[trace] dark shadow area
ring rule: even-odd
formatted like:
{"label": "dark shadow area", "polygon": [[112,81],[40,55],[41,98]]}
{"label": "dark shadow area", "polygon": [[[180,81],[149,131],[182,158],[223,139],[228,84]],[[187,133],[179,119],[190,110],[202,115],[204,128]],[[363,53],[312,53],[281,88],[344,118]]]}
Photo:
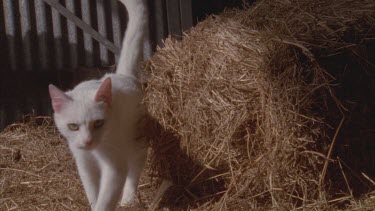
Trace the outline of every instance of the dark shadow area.
{"label": "dark shadow area", "polygon": [[0,130],[13,123],[22,120],[23,115],[29,114],[40,115],[51,115],[50,99],[48,93],[48,84],[52,83],[58,85],[61,87],[67,87],[69,82],[72,81],[73,76],[71,72],[59,77],[55,72],[42,72],[9,72],[0,74]]}
{"label": "dark shadow area", "polygon": [[151,158],[151,169],[150,173],[151,178],[154,178],[156,183],[160,184],[163,179],[169,180],[173,183],[172,187],[166,192],[159,204],[160,207],[165,207],[174,210],[185,210],[194,208],[206,202],[218,200],[226,189],[226,181],[223,174],[225,168],[220,166],[217,170],[209,169],[189,156],[182,148],[180,144],[180,139],[179,135],[164,128],[158,121],[147,115],[144,128],[146,136],[150,143],[152,151]]}
{"label": "dark shadow area", "polygon": [[226,8],[242,8],[247,4],[254,2],[254,0],[192,0],[193,19],[194,23],[195,24],[196,24],[200,21],[204,20],[207,16],[213,14],[217,14],[221,12]]}
{"label": "dark shadow area", "polygon": [[83,81],[98,78],[108,72],[113,72],[115,66],[101,67],[90,67],[80,66],[76,68],[52,69],[33,69],[32,71],[24,70],[19,70],[13,71],[10,69],[3,69],[0,73],[0,130],[4,129],[6,126],[15,122],[21,121],[24,115],[31,114],[38,116],[43,115],[51,115],[52,113],[48,91],[48,85],[53,84],[64,90],[72,89],[74,86]]}
{"label": "dark shadow area", "polygon": [[[23,116],[27,114],[42,115],[51,115],[50,99],[48,93],[48,84],[53,84],[64,90],[70,89],[83,80],[97,78],[107,72],[114,71],[114,65],[104,67],[100,66],[100,58],[99,54],[93,54],[84,50],[82,44],[69,44],[68,36],[64,35],[61,39],[48,40],[42,45],[38,44],[38,40],[43,40],[51,36],[47,34],[36,36],[36,33],[30,32],[22,39],[21,37],[1,36],[1,41],[6,41],[4,48],[0,50],[2,56],[0,70],[0,131],[8,125],[21,120]],[[91,58],[96,61],[92,67],[86,65],[86,58]],[[28,39],[33,44],[27,48],[22,43],[24,39]],[[116,64],[113,56],[110,62]],[[76,52],[75,56],[73,59],[72,51]],[[76,64],[77,68],[70,68]],[[31,60],[31,64],[26,62]]]}
{"label": "dark shadow area", "polygon": [[[333,83],[333,87],[334,93],[339,101],[345,108],[344,112],[345,118],[342,126],[339,130],[336,142],[334,146],[332,155],[333,163],[330,164],[328,173],[329,185],[335,190],[341,190],[346,193],[351,192],[355,196],[359,196],[370,191],[375,190],[375,186],[367,177],[375,179],[375,64],[375,42],[369,41],[353,47],[348,48],[333,56],[324,56],[323,53],[319,59],[323,67],[329,71],[336,79]],[[327,120],[333,128],[331,138],[332,140],[342,118],[342,116],[337,107],[333,103],[328,109],[329,111]],[[349,182],[346,184],[345,179]]]}
{"label": "dark shadow area", "polygon": [[147,3],[149,8],[148,12],[149,18],[149,35],[151,43],[152,50],[155,51],[157,46],[161,47],[165,44],[163,44],[163,40],[168,36],[168,28],[167,19],[166,8],[166,4],[165,0],[147,0]]}

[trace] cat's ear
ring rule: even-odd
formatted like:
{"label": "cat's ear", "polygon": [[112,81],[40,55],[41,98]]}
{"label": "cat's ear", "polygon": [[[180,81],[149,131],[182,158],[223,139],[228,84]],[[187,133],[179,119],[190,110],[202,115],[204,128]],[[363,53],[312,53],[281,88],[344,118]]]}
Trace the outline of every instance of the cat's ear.
{"label": "cat's ear", "polygon": [[58,88],[55,86],[51,84],[49,86],[49,93],[51,98],[52,106],[55,112],[58,113],[60,112],[64,105],[72,100],[71,98]]}
{"label": "cat's ear", "polygon": [[112,86],[111,77],[110,79],[109,77],[105,79],[100,86],[95,96],[95,101],[98,102],[103,102],[110,106],[112,101]]}

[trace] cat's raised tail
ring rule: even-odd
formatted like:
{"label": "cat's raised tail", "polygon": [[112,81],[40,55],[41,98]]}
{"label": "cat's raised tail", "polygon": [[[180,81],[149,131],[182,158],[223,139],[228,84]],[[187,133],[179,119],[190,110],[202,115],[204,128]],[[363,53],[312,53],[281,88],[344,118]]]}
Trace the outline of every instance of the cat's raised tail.
{"label": "cat's raised tail", "polygon": [[116,74],[131,76],[138,78],[139,74],[139,65],[142,57],[143,51],[143,46],[144,36],[146,28],[148,21],[147,12],[144,0],[120,0],[120,2],[124,4],[128,12],[129,21],[128,22],[124,40],[123,41],[121,52],[118,65],[116,70]]}

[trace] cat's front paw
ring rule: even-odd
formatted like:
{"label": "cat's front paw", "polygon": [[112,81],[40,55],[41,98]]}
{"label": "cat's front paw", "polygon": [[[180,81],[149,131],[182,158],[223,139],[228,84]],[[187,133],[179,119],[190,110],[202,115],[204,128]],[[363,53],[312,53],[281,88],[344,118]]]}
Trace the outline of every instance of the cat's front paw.
{"label": "cat's front paw", "polygon": [[122,207],[126,206],[126,207],[134,205],[135,201],[135,192],[124,192],[124,193],[120,202],[120,206]]}

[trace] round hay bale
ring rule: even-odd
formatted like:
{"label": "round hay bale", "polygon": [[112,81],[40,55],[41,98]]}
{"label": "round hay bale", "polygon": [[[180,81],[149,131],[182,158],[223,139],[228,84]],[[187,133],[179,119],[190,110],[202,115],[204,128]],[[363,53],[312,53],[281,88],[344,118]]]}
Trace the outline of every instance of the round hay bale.
{"label": "round hay bale", "polygon": [[316,60],[315,50],[323,54],[331,53],[348,44],[343,39],[348,31],[355,31],[359,37],[363,35],[364,25],[371,23],[373,15],[360,10],[375,5],[369,1],[356,4],[351,1],[307,1],[261,1],[251,8],[241,11],[228,11],[218,16],[212,16],[187,33],[181,43],[169,38],[146,66],[150,74],[146,89],[145,103],[152,121],[147,127],[150,132],[153,160],[152,167],[156,176],[172,180],[175,185],[175,191],[164,198],[164,205],[185,208],[197,207],[212,210],[222,209],[233,210],[282,208],[288,210],[300,207],[328,207],[323,183],[327,166],[326,157],[328,144],[327,127],[324,118],[328,108],[327,103],[335,102],[329,83],[331,76],[324,71]]}

